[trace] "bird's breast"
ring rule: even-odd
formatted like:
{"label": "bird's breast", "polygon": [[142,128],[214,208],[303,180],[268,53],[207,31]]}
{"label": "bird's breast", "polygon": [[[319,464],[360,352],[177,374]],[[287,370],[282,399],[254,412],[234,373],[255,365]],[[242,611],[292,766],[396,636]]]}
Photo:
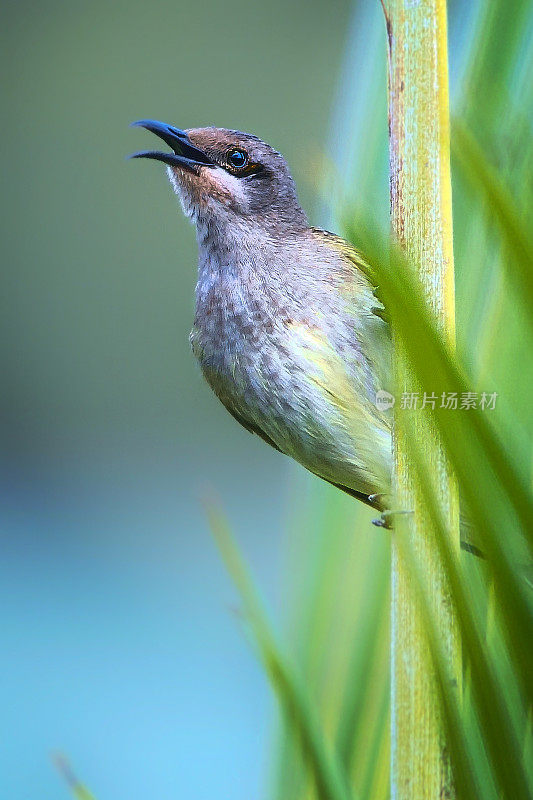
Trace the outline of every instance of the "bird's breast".
{"label": "bird's breast", "polygon": [[261,403],[270,385],[283,383],[283,375],[276,367],[285,351],[285,371],[289,366],[286,350],[287,342],[286,328],[291,319],[290,305],[263,288],[263,293],[254,291],[254,287],[247,286],[239,281],[226,280],[220,283],[216,282],[198,292],[194,325],[190,337],[192,348],[210,385],[225,400],[230,400],[236,403]]}
{"label": "bird's breast", "polygon": [[191,336],[192,349],[210,386],[229,410],[256,430],[262,431],[279,449],[295,458],[312,471],[328,479],[364,491],[385,485],[388,472],[389,433],[368,393],[369,366],[354,331],[354,317],[342,311],[342,297],[329,287],[262,281],[257,273],[250,281],[226,279],[202,283],[198,288],[195,320]]}

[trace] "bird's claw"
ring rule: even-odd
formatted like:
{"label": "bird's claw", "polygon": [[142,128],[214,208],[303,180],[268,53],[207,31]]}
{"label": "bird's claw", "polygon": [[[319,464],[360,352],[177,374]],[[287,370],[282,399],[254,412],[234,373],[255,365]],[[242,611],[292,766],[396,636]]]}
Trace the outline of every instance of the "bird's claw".
{"label": "bird's claw", "polygon": [[410,510],[386,510],[381,513],[380,517],[372,520],[372,524],[378,527],[384,528],[389,530],[393,528],[392,521],[393,516],[410,514],[414,513]]}

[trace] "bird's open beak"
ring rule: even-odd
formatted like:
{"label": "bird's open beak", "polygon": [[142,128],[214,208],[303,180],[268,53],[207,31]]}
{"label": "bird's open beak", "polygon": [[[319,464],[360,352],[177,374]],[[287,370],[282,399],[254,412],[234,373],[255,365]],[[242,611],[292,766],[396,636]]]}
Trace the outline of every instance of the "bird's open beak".
{"label": "bird's open beak", "polygon": [[171,166],[180,167],[193,172],[200,166],[209,166],[213,167],[217,165],[207,154],[193,144],[185,131],[155,120],[141,120],[132,123],[132,126],[142,127],[152,132],[166,143],[175,153],[171,153],[156,151],[141,151],[133,154],[130,158],[146,158],[156,160]]}

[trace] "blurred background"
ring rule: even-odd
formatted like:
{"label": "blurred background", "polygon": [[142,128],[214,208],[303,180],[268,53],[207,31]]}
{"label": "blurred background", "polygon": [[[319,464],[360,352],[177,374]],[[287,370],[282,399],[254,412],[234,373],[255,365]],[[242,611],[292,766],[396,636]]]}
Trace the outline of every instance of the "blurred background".
{"label": "blurred background", "polygon": [[[312,222],[339,229],[335,214],[346,200],[368,207],[381,222],[387,217],[386,58],[384,26],[377,1],[291,2],[130,2],[21,1],[4,3],[0,79],[2,83],[2,336],[2,472],[0,598],[3,638],[0,693],[3,727],[0,755],[0,795],[48,800],[67,794],[49,760],[50,751],[63,750],[98,798],[140,797],[250,800],[276,782],[268,747],[275,734],[275,705],[234,607],[235,595],[212,542],[201,500],[207,493],[219,499],[283,629],[298,617],[298,602],[336,559],[387,575],[386,536],[369,527],[369,515],[240,428],[205,386],[189,350],[196,268],[195,232],[183,218],[160,165],[125,161],[126,154],[150,145],[147,134],[127,127],[132,120],[151,117],[185,127],[213,124],[257,133],[286,155]],[[315,618],[313,643],[300,642],[321,680],[321,691],[333,693],[346,664],[319,672],[320,652],[351,623],[337,613],[357,601],[355,594],[336,596],[329,586],[330,605]],[[451,90],[456,101],[479,6],[459,0],[449,3]],[[286,787],[292,761],[285,754],[276,768]],[[458,271],[458,294],[472,292],[467,276]],[[381,620],[382,642],[386,650],[386,620]],[[326,507],[327,523],[314,535]]]}
{"label": "blurred background", "polygon": [[236,600],[211,538],[200,500],[208,490],[218,494],[275,604],[277,600],[292,466],[236,424],[206,387],[188,348],[197,268],[194,229],[185,221],[161,167],[125,160],[127,154],[146,146],[148,134],[127,128],[130,121],[149,116],[187,127],[214,124],[257,133],[282,151],[293,166],[304,206],[311,212],[317,193],[317,160],[323,152],[350,20],[350,2],[195,3],[52,0],[45,2],[9,2],[4,5],[0,72],[3,85],[2,272],[2,482],[0,596],[3,636],[1,695],[3,731],[0,753],[0,796],[58,798],[67,794],[48,758],[51,749],[65,750],[98,797],[254,797],[263,783],[272,704],[269,689],[231,609]]}

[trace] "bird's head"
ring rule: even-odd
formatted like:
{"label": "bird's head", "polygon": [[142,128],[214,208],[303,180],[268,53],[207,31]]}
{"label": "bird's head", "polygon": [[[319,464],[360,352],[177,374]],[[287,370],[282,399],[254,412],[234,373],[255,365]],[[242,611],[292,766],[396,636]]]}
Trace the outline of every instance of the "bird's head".
{"label": "bird's head", "polygon": [[254,221],[263,226],[299,230],[307,225],[306,217],[299,204],[294,183],[285,160],[276,150],[255,136],[237,131],[212,127],[183,130],[155,120],[142,120],[132,124],[145,128],[163,140],[173,152],[145,151],[136,153],[131,157],[157,160],[167,165],[167,172],[172,185],[181,201],[185,213],[198,224],[249,224]]}

